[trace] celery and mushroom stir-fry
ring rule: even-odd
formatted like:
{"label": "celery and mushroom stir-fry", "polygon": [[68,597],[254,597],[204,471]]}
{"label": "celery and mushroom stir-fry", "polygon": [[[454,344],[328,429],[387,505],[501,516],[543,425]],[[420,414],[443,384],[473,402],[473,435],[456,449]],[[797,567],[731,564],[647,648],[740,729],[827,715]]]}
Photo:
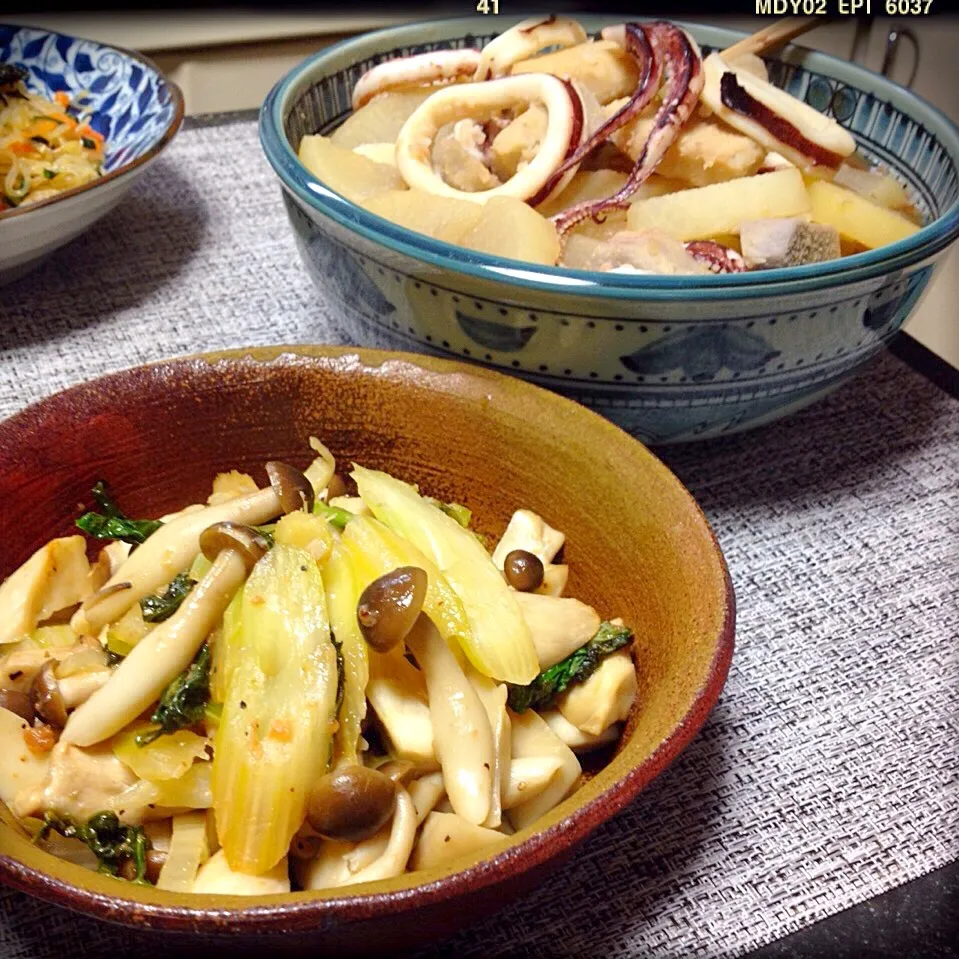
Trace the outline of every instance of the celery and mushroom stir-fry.
{"label": "celery and mushroom stir-fry", "polygon": [[238,471],[216,475],[208,501],[157,519],[128,518],[103,480],[93,487],[94,509],[76,522],[91,539],[107,541],[92,564],[81,535],[52,539],[0,585],[0,797],[42,846],[56,855],[124,879],[173,891],[251,895],[352,885],[444,865],[469,853],[495,852],[510,834],[533,823],[576,789],[582,770],[577,754],[617,742],[638,690],[628,627],[564,593],[568,569],[557,560],[566,537],[530,510],[516,510],[492,553],[473,529],[468,508],[435,500],[387,473],[353,465],[350,489],[328,450],[314,438],[315,459],[304,473],[283,462],[266,463],[267,486]]}

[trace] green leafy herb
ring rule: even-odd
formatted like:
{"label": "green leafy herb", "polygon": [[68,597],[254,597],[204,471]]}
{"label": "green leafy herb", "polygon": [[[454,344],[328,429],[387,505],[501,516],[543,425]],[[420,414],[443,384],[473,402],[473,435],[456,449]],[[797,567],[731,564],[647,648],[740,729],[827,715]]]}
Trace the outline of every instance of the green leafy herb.
{"label": "green leafy herb", "polygon": [[208,702],[204,708],[204,719],[209,724],[217,724],[221,721],[222,715],[223,703],[218,703]]}
{"label": "green leafy herb", "polygon": [[539,709],[550,706],[556,698],[571,685],[585,681],[596,671],[604,657],[629,644],[633,637],[632,630],[604,621],[593,638],[565,659],[543,671],[527,686],[509,685],[507,705],[516,712],[523,712],[528,709]]}
{"label": "green leafy herb", "polygon": [[317,515],[324,517],[331,525],[340,530],[344,529],[348,521],[353,518],[353,514],[346,510],[337,507],[333,507],[321,501],[317,500],[314,505],[313,512]]}
{"label": "green leafy herb", "polygon": [[99,860],[99,871],[116,877],[127,860],[131,860],[135,871],[134,883],[149,884],[145,877],[146,867],[146,855],[150,845],[142,828],[122,825],[115,813],[106,811],[98,813],[91,817],[85,825],[75,823],[69,818],[49,810],[44,816],[43,825],[34,841],[43,841],[53,830],[66,838],[75,838],[85,843]]}
{"label": "green leafy herb", "polygon": [[140,605],[144,622],[159,623],[171,617],[195,585],[196,581],[186,573],[181,573],[172,580],[163,593],[146,597],[140,600]]}
{"label": "green leafy herb", "polygon": [[428,502],[452,518],[464,528],[469,528],[472,518],[472,512],[466,507],[458,503],[446,503],[431,497],[424,497]]}
{"label": "green leafy herb", "polygon": [[275,545],[274,534],[276,526],[276,523],[270,523],[265,525],[254,527],[267,542],[269,548],[272,549]]}
{"label": "green leafy herb", "polygon": [[43,169],[43,175],[45,179],[53,179],[57,175],[57,171],[50,169]]}
{"label": "green leafy herb", "polygon": [[96,149],[96,143],[93,139],[86,137],[81,137],[81,142],[84,148],[90,150]]}
{"label": "green leafy herb", "polygon": [[100,479],[90,491],[101,512],[87,512],[76,520],[76,525],[87,534],[99,539],[116,539],[135,545],[141,544],[163,524],[157,520],[131,520],[122,512],[113,498],[106,482]]}
{"label": "green leafy herb", "polygon": [[137,734],[135,740],[138,746],[146,746],[162,736],[195,725],[204,719],[207,705],[210,699],[210,652],[208,644],[204,644],[191,665],[171,682],[161,697],[156,710],[151,717],[153,728]]}

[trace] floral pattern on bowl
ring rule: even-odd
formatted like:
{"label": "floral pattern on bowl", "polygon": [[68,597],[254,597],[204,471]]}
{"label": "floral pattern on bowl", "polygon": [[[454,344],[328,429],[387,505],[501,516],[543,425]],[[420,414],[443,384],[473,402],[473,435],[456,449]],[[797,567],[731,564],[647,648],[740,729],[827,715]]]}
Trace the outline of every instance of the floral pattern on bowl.
{"label": "floral pattern on bowl", "polygon": [[0,219],[6,242],[0,249],[0,284],[23,274],[109,211],[126,194],[137,176],[173,138],[182,121],[184,110],[182,94],[146,57],[94,41],[28,27],[0,24],[0,62],[23,66],[28,72],[27,87],[48,98],[58,91],[68,91],[75,105],[91,112],[90,126],[105,137],[104,175],[93,182],[42,201],[6,212]]}

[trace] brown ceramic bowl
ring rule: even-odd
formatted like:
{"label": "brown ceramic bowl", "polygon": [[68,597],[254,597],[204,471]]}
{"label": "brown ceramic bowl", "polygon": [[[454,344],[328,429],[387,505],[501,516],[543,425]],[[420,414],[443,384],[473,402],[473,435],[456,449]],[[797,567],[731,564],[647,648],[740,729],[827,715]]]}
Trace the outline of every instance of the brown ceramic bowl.
{"label": "brown ceramic bowl", "polygon": [[352,890],[250,898],[181,895],[141,888],[68,864],[34,847],[3,806],[0,810],[0,880],[42,899],[110,921],[178,933],[260,942],[354,952],[433,941],[513,900],[563,861],[577,844],[629,802],[671,763],[701,727],[724,684],[733,647],[735,603],[725,561],[704,516],[680,482],[643,446],[596,414],[551,393],[497,373],[440,360],[364,350],[296,347],[246,350],[177,360],[121,372],[50,397],[0,425],[0,540],[5,546],[0,575],[6,575],[51,536],[67,534],[93,480],[106,476],[131,514],[158,515],[207,496],[214,472],[236,468],[262,476],[264,461],[275,458],[306,465],[310,434],[321,436],[337,457],[391,470],[437,496],[469,504],[482,532],[497,534],[519,505],[535,509],[566,533],[571,594],[593,603],[604,616],[621,615],[636,631],[641,694],[620,748],[610,763],[534,827],[521,831],[492,859],[463,859],[455,868],[418,873]]}

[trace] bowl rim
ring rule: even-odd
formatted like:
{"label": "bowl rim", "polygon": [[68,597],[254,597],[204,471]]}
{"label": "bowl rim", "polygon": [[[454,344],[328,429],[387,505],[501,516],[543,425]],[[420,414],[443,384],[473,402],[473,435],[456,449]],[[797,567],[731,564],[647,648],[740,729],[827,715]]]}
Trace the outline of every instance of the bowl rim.
{"label": "bowl rim", "polygon": [[611,438],[626,438],[640,446],[656,465],[685,494],[694,516],[709,537],[712,553],[722,575],[725,608],[705,678],[683,718],[643,761],[627,769],[624,775],[590,801],[572,810],[568,817],[489,858],[407,889],[360,894],[350,893],[289,901],[285,896],[254,897],[248,907],[188,907],[145,902],[101,893],[54,877],[0,851],[0,881],[36,898],[105,920],[146,928],[177,932],[237,934],[321,931],[321,920],[341,920],[344,924],[392,915],[441,903],[525,874],[568,851],[633,800],[676,759],[703,726],[725,685],[734,648],[736,597],[725,556],[707,517],[676,474],[643,444],[600,415],[560,395],[493,370],[447,359],[379,349],[300,344],[241,348],[185,355],[130,367],[76,384],[43,398],[0,423],[0,427],[33,420],[49,401],[61,400],[74,390],[109,389],[110,382],[145,369],[172,373],[198,363],[238,362],[267,366],[290,363],[354,360],[367,370],[376,370],[390,362],[404,363],[428,372],[473,377],[493,388],[499,384],[543,394],[557,407],[558,419],[577,414]]}
{"label": "bowl rim", "polygon": [[159,139],[140,155],[93,180],[61,192],[54,196],[23,206],[0,212],[0,223],[7,221],[76,197],[98,186],[118,179],[142,167],[154,159],[171,141],[182,125],[185,115],[185,102],[183,94],[178,85],[166,76],[152,59],[141,53],[123,47],[89,38],[25,24],[0,23],[0,29],[30,30],[49,35],[94,44],[104,50],[111,50],[145,65],[157,75],[162,85],[169,90],[174,106],[174,113]]}
{"label": "bowl rim", "polygon": [[[784,295],[867,279],[905,268],[941,252],[959,236],[959,196],[941,215],[909,237],[873,250],[822,263],[736,274],[673,277],[605,273],[548,266],[471,251],[403,228],[354,204],[315,178],[300,162],[286,136],[284,120],[294,98],[308,83],[327,75],[319,69],[331,59],[356,49],[355,62],[370,56],[378,41],[413,44],[416,32],[431,28],[462,27],[461,37],[489,31],[489,21],[476,15],[415,22],[371,31],[324,48],[293,67],[269,92],[259,112],[259,137],[265,154],[287,193],[349,230],[371,241],[435,267],[479,279],[572,296],[614,300],[633,299],[640,295],[648,299],[711,299],[719,295],[732,299],[768,295]],[[861,81],[868,79],[887,100],[890,93],[903,104],[898,109],[919,123],[937,125],[936,137],[959,172],[959,128],[942,111],[912,91],[858,64],[790,43],[785,52],[802,55],[804,64],[837,67]],[[732,42],[747,35],[740,31],[676,20],[683,27]],[[622,18],[591,13],[581,19],[618,21]],[[506,17],[496,20],[505,28],[522,18]]]}

